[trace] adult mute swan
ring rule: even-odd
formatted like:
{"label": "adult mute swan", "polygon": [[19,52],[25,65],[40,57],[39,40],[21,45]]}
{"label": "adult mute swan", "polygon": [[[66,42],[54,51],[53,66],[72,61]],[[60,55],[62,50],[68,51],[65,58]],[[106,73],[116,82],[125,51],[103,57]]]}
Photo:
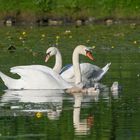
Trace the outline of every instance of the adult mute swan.
{"label": "adult mute swan", "polygon": [[57,73],[50,68],[48,67],[46,67],[47,72],[44,73],[43,71],[35,69],[33,69],[27,66],[21,66],[21,67],[16,69],[12,68],[11,68],[10,72],[18,74],[20,77],[19,79],[15,79],[8,76],[1,72],[0,71],[0,76],[2,79],[5,85],[9,89],[66,89],[72,87],[72,85],[63,80],[63,78]]}
{"label": "adult mute swan", "polygon": [[[99,67],[95,65],[88,63],[81,63],[80,66],[82,78],[82,82],[84,87],[90,87],[94,86],[95,82],[97,82],[105,75],[108,70],[111,63],[109,63],[105,66],[102,68]],[[72,84],[76,83],[75,82],[75,78],[74,69],[72,65],[67,66],[62,69],[62,57],[60,51],[55,47],[51,47],[47,49],[46,54],[47,54],[46,57],[45,62],[46,62],[51,58],[49,57],[55,56],[55,64],[53,68],[53,70],[60,74],[64,80]],[[39,65],[30,65],[30,69],[31,68],[43,71],[48,73],[48,69],[47,66]],[[18,66],[16,67],[12,67],[15,69],[19,68],[22,66]]]}
{"label": "adult mute swan", "polygon": [[[93,86],[95,82],[97,82],[105,75],[108,70],[110,65],[112,64],[110,63],[109,63],[105,66],[102,68],[99,67],[95,65],[88,63],[81,63],[80,66],[82,78],[82,81],[84,85],[84,87],[89,87]],[[53,68],[53,70],[60,74],[64,80],[68,82],[73,83],[75,82],[75,78],[74,69],[72,65],[69,65],[65,67],[62,69],[61,70],[62,66],[62,57],[60,51],[55,47],[50,47],[46,52],[47,55],[46,58],[45,62],[47,62],[51,56],[55,55],[55,64]],[[44,69],[43,66],[42,69]]]}
{"label": "adult mute swan", "polygon": [[[10,72],[11,71],[12,73],[16,73],[21,77],[18,79],[14,79],[8,76],[1,72],[0,71],[0,76],[4,82],[8,89],[68,89],[74,86],[70,84],[64,80],[63,79],[60,75],[51,69],[51,68],[44,66],[44,69],[37,67],[41,65],[34,66],[36,65],[30,65],[28,66],[19,66],[11,68]],[[86,56],[93,60],[93,57],[91,52],[87,47],[83,45],[80,45],[76,47],[73,53],[73,63],[75,78],[75,85],[78,86],[83,87],[81,83],[82,83],[81,72],[79,62],[79,54],[85,55]]]}

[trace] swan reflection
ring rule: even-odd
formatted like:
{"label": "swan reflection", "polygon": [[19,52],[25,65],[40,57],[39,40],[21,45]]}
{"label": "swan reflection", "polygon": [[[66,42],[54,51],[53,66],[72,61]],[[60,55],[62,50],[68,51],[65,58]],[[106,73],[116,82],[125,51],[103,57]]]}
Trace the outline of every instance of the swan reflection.
{"label": "swan reflection", "polygon": [[98,95],[99,95],[98,93],[94,94],[91,94],[85,97],[82,93],[77,93],[73,94],[74,98],[74,102],[73,115],[73,122],[75,130],[75,134],[78,135],[85,135],[89,134],[92,124],[93,126],[94,121],[94,117],[93,115],[89,115],[88,117],[84,119],[80,119],[80,114],[82,102],[87,102],[88,100],[88,102],[92,100],[98,101]]}
{"label": "swan reflection", "polygon": [[15,111],[17,115],[33,115],[39,112],[42,112],[43,114],[48,113],[45,115],[47,115],[49,119],[58,119],[62,111],[63,95],[64,91],[62,90],[6,90],[4,95],[2,96],[1,101],[1,105],[5,106],[8,104],[10,105],[10,109],[14,111],[14,117],[15,115]]}
{"label": "swan reflection", "polygon": [[10,112],[8,115],[13,116],[17,116],[21,115],[26,116],[36,116],[37,118],[41,118],[42,116],[46,116],[51,120],[59,120],[60,116],[62,115],[62,111],[64,112],[66,108],[66,103],[64,107],[64,105],[63,101],[68,101],[66,102],[72,103],[73,107],[72,108],[73,112],[72,116],[75,135],[86,135],[90,134],[91,129],[94,125],[94,114],[86,114],[86,117],[82,117],[81,109],[87,107],[85,108],[89,107],[91,102],[98,102],[100,93],[96,92],[97,93],[78,93],[68,94],[66,93],[62,90],[6,90],[2,97],[1,98],[0,107],[3,108],[8,107]]}

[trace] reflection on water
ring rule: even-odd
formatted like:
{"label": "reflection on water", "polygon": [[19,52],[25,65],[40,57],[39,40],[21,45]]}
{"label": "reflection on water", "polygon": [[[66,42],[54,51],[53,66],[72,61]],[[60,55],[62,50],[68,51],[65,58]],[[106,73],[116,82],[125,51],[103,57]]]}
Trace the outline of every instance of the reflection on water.
{"label": "reflection on water", "polygon": [[[93,52],[96,60],[95,62],[88,61],[91,63],[100,66],[102,66],[108,62],[112,62],[110,69],[101,82],[108,86],[102,89],[100,95],[84,95],[80,93],[72,94],[67,94],[62,91],[35,90],[11,91],[1,91],[5,88],[3,83],[0,79],[0,139],[18,139],[23,140],[27,139],[32,140],[32,139],[41,140],[77,140],[81,139],[112,140],[125,140],[126,138],[129,140],[140,140],[140,75],[140,53],[139,26],[137,26],[133,29],[123,25],[118,26],[116,25],[108,27],[95,25],[94,28],[85,26],[86,27],[78,28],[68,27],[72,33],[71,38],[68,36],[63,37],[63,32],[68,29],[66,27],[44,28],[31,28],[34,30],[27,30],[30,28],[25,28],[28,32],[24,47],[19,40],[19,34],[23,32],[23,27],[19,28],[11,28],[1,29],[1,35],[3,39],[1,39],[0,64],[0,70],[10,76],[9,68],[17,65],[36,64],[41,64],[45,65],[44,60],[46,45],[50,46],[50,43],[55,44],[55,36],[60,35],[59,46],[63,56],[63,64],[71,63],[71,56],[73,48],[78,44],[88,44],[84,41],[88,40],[89,45],[95,47]],[[122,91],[115,90],[111,92],[111,87],[114,81],[118,81],[122,87]],[[17,50],[13,53],[7,52],[7,48],[11,43],[11,41],[15,43]],[[47,33],[47,38],[43,40],[40,40],[40,33]],[[50,59],[49,66],[53,67],[54,61]],[[7,39],[7,31],[10,37],[11,36],[12,40]],[[87,63],[87,60],[83,57],[82,61]],[[123,36],[118,36],[118,34],[123,34]],[[89,34],[85,34],[86,31]],[[135,44],[132,42],[138,42]]]}
{"label": "reflection on water", "polygon": [[[67,101],[72,103],[72,105],[68,107],[73,110],[72,121],[74,123],[72,123],[74,127],[75,135],[86,135],[90,134],[90,129],[93,127],[94,123],[94,114],[89,115],[81,119],[81,109],[83,105],[81,104],[86,104],[85,108],[88,108],[91,102],[96,101],[94,102],[98,102],[99,97],[99,93],[90,93],[86,94],[80,93],[73,93],[72,95],[68,95],[62,90],[5,90],[4,93],[1,98],[0,104],[1,112],[0,117],[8,117],[29,116],[35,116],[38,118],[40,118],[44,116],[47,116],[49,120],[60,120],[63,110],[70,110],[64,107],[63,106],[63,100],[67,100]],[[105,93],[104,96],[105,96],[109,94]]]}
{"label": "reflection on water", "polygon": [[[89,134],[89,131],[92,125],[93,125],[94,119],[93,114],[92,116],[88,116],[88,117],[84,119],[80,119],[80,116],[81,104],[84,99],[83,98],[83,94],[81,93],[76,93],[72,95],[74,96],[74,101],[73,116],[73,122],[75,130],[75,134],[78,135],[85,135]],[[94,100],[95,98],[96,102],[98,98],[98,94],[93,94],[93,96],[89,96],[87,99],[88,101],[86,102],[90,102],[92,98]]]}
{"label": "reflection on water", "polygon": [[[51,119],[58,119],[62,110],[62,94],[65,92],[62,90],[6,90],[4,94],[1,98],[1,107],[3,107],[9,105],[9,106],[12,111],[17,110],[13,113],[8,115],[13,115],[12,114],[17,116],[18,115],[30,115],[33,113],[41,112],[45,113],[46,112],[48,117]],[[5,114],[3,115],[7,115],[8,114]]]}
{"label": "reflection on water", "polygon": [[[65,134],[69,132],[69,137],[72,139],[78,137],[85,137],[92,136],[92,138],[97,137],[101,139],[107,137],[108,139],[112,138],[113,139],[117,137],[123,138],[129,135],[132,139],[133,137],[132,133],[138,137],[139,129],[139,120],[138,116],[139,112],[137,107],[136,109],[137,103],[134,99],[134,97],[130,97],[124,98],[125,95],[122,95],[122,91],[110,92],[110,87],[106,88],[99,93],[101,94],[95,94],[91,93],[87,94],[78,93],[70,94],[65,93],[63,90],[5,90],[3,94],[0,99],[0,126],[0,138],[8,138],[21,137],[24,139],[26,136],[30,139],[32,138],[30,137],[47,139],[49,134],[50,139],[63,139],[67,136]],[[133,117],[137,118],[134,120]]]}

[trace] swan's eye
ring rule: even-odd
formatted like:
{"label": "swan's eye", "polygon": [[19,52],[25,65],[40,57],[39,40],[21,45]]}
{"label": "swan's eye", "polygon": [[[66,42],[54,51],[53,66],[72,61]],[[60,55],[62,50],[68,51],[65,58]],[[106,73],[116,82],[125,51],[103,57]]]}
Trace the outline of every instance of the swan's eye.
{"label": "swan's eye", "polygon": [[51,51],[45,54],[50,55]]}

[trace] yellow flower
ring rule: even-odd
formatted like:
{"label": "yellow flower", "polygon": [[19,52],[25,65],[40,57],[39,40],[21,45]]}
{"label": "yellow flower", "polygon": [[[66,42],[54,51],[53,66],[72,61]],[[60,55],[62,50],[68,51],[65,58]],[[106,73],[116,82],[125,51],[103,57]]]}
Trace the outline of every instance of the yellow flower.
{"label": "yellow flower", "polygon": [[137,41],[132,42],[135,44],[137,44]]}
{"label": "yellow flower", "polygon": [[26,35],[26,32],[24,31],[23,30],[22,35]]}
{"label": "yellow flower", "polygon": [[97,46],[92,46],[93,49],[97,48],[95,47]]}
{"label": "yellow flower", "polygon": [[36,115],[37,118],[40,118],[44,115],[40,112],[37,112]]}
{"label": "yellow flower", "polygon": [[45,34],[40,35],[44,38],[45,36]]}
{"label": "yellow flower", "polygon": [[113,48],[115,48],[115,46],[110,47]]}
{"label": "yellow flower", "polygon": [[60,37],[61,36],[56,36],[57,41]]}

